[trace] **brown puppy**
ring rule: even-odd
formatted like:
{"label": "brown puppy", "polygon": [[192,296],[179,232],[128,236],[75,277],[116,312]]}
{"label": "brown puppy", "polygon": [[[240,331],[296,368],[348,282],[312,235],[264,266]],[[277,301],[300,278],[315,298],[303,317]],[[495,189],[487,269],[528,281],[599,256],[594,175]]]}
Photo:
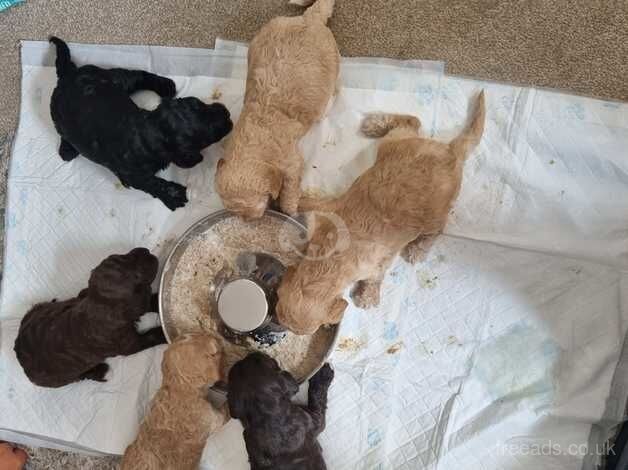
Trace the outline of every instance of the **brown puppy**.
{"label": "brown puppy", "polygon": [[[367,136],[382,137],[375,164],[355,181],[348,191],[338,198],[325,201],[302,200],[301,210],[312,210],[334,214],[312,229],[311,241],[305,259],[295,268],[288,269],[278,290],[277,316],[282,324],[297,334],[311,334],[323,324],[338,323],[341,319],[347,304],[342,298],[343,291],[357,281],[352,297],[357,306],[365,308],[379,304],[379,288],[385,272],[396,255],[403,250],[404,259],[415,262],[445,226],[450,209],[460,189],[464,162],[468,154],[479,142],[483,132],[485,115],[484,94],[480,93],[470,125],[449,144],[418,137],[419,119],[410,116],[375,114],[369,116],[363,121],[362,130]],[[344,250],[337,250],[337,238],[344,235],[350,239],[349,247]],[[342,221],[342,227],[330,222],[335,218]]]}
{"label": "brown puppy", "polygon": [[211,433],[221,428],[229,419],[226,403],[221,409],[214,408],[207,400],[208,388],[221,379],[221,367],[222,355],[220,343],[211,336],[200,334],[189,334],[178,339],[165,351],[162,363],[162,384],[152,402],[150,411],[142,423],[135,441],[126,449],[121,466],[121,470],[190,470],[197,469],[207,440]]}
{"label": "brown puppy", "polygon": [[156,303],[151,291],[151,284],[157,273],[159,260],[144,248],[135,248],[125,255],[111,255],[92,271],[87,288],[81,291],[76,298],[58,302],[54,301],[35,305],[22,320],[14,348],[19,361],[29,379],[36,385],[47,387],[59,387],[84,379],[103,381],[109,367],[103,360],[120,355],[131,355],[166,341],[161,327],[153,328],[141,335],[137,332],[135,323],[146,312],[156,311]]}
{"label": "brown puppy", "polygon": [[325,24],[332,13],[334,0],[319,0],[300,17],[281,17],[273,19],[260,30],[251,43],[248,54],[248,72],[243,110],[231,136],[225,145],[225,157],[217,163],[216,189],[226,208],[246,218],[260,218],[269,203],[269,198],[279,199],[281,210],[289,214],[296,212],[301,191],[300,187],[303,169],[303,159],[297,147],[299,141],[315,123],[321,119],[335,91],[339,68],[339,53],[333,35]]}

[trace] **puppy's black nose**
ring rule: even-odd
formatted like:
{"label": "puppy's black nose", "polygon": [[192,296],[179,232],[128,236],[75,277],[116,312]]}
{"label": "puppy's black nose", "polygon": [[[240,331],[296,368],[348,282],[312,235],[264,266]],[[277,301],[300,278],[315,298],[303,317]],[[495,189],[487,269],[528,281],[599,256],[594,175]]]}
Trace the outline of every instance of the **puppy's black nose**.
{"label": "puppy's black nose", "polygon": [[145,257],[150,256],[150,252],[147,248],[141,247],[137,248],[135,248],[128,253],[129,256],[138,257]]}
{"label": "puppy's black nose", "polygon": [[214,113],[218,115],[222,115],[225,118],[229,119],[230,117],[230,113],[228,109],[222,103],[216,102],[209,105],[210,110]]}

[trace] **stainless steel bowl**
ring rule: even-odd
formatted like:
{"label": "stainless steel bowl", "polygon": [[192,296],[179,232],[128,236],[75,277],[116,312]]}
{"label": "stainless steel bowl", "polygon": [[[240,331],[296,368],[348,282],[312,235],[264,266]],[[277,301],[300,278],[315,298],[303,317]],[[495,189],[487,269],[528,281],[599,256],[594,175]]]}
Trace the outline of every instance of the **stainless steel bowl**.
{"label": "stainless steel bowl", "polygon": [[[234,214],[225,210],[221,210],[210,215],[200,220],[191,226],[177,241],[168,256],[162,269],[159,288],[159,313],[166,340],[170,343],[175,339],[170,337],[167,326],[169,323],[169,313],[167,308],[170,292],[169,287],[179,262],[191,240],[200,235],[206,232],[214,225],[230,217],[238,217]],[[301,380],[300,383],[306,382],[310,378],[321,368],[328,359],[336,345],[338,337],[339,329],[338,324],[332,327],[333,333],[329,348],[316,369],[312,371],[309,375]],[[306,228],[296,220],[279,212],[267,210],[264,216],[272,217],[293,225],[305,236],[307,232]],[[224,387],[215,387],[214,391],[224,393]]]}

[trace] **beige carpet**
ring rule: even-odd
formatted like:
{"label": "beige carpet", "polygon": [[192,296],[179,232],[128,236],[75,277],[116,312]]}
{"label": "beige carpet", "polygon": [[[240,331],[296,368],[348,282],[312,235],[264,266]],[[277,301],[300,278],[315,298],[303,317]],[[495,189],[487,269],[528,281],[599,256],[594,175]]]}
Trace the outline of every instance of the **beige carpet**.
{"label": "beige carpet", "polygon": [[[331,24],[343,55],[435,59],[446,61],[448,73],[521,84],[565,89],[575,93],[628,101],[628,0],[337,0],[337,8]],[[230,39],[248,40],[266,20],[280,14],[296,14],[301,9],[286,5],[284,0],[26,0],[26,3],[0,14],[0,171],[6,162],[7,154],[2,148],[6,135],[16,126],[19,101],[19,83],[18,40],[23,39],[46,39],[51,33],[70,41],[98,43],[150,44],[198,47],[211,47],[217,35]],[[109,468],[110,461],[99,465],[51,453],[39,456],[30,469],[58,469]],[[4,171],[0,175],[0,213],[4,198]],[[2,222],[0,222],[0,243],[2,239]]]}
{"label": "beige carpet", "polygon": [[[448,73],[495,80],[566,89],[579,93],[628,101],[628,0],[337,0],[336,11],[331,24],[343,55],[436,59],[446,61]],[[262,23],[276,15],[297,13],[300,8],[286,5],[284,0],[118,0],[27,0],[25,4],[15,7],[0,15],[0,111],[0,133],[5,132],[15,124],[18,102],[18,39],[45,39],[52,33],[70,41],[101,43],[156,44],[201,47],[211,47],[216,34],[230,39],[249,40]]]}

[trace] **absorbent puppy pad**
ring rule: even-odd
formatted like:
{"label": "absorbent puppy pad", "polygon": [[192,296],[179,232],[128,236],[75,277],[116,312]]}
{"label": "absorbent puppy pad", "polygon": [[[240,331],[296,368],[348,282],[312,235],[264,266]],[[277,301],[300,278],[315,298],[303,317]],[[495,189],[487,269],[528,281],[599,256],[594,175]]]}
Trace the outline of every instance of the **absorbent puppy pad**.
{"label": "absorbent puppy pad", "polygon": [[[343,61],[343,86],[327,117],[302,140],[307,169],[302,187],[329,194],[341,192],[374,161],[376,142],[359,136],[359,122],[366,111],[413,113],[421,118],[423,134],[447,141],[462,129],[475,96],[481,88],[487,91],[487,122],[483,141],[466,163],[462,190],[446,231],[423,262],[412,267],[398,258],[385,278],[381,306],[370,311],[348,308],[332,360],[337,375],[330,391],[327,427],[320,438],[329,469],[592,469],[602,421],[611,423],[623,417],[625,361],[621,356],[628,320],[628,155],[628,109],[626,105],[525,88],[444,77],[441,63],[407,63]],[[161,346],[130,357],[109,360],[112,370],[106,383],[81,382],[54,391],[33,386],[25,377],[12,351],[20,319],[35,302],[73,296],[85,285],[90,270],[107,255],[145,245],[163,260],[175,239],[193,222],[222,207],[212,187],[215,165],[223,150],[219,143],[206,151],[204,162],[191,170],[169,168],[164,177],[188,185],[191,199],[186,208],[171,212],[145,193],[123,189],[110,172],[80,157],[66,164],[57,155],[58,138],[49,116],[49,97],[56,83],[53,52],[45,42],[22,43],[22,109],[10,166],[5,261],[0,302],[0,430],[77,450],[120,454],[131,441],[160,381]],[[75,63],[140,68],[173,77],[180,96],[219,97],[237,119],[242,103],[246,65],[241,46],[222,41],[215,51],[170,48],[70,45]],[[239,422],[232,419],[222,431],[210,438],[203,459],[203,469],[249,469]],[[154,95],[144,92],[134,98],[149,109],[158,102]],[[532,452],[534,445],[552,452]]]}

